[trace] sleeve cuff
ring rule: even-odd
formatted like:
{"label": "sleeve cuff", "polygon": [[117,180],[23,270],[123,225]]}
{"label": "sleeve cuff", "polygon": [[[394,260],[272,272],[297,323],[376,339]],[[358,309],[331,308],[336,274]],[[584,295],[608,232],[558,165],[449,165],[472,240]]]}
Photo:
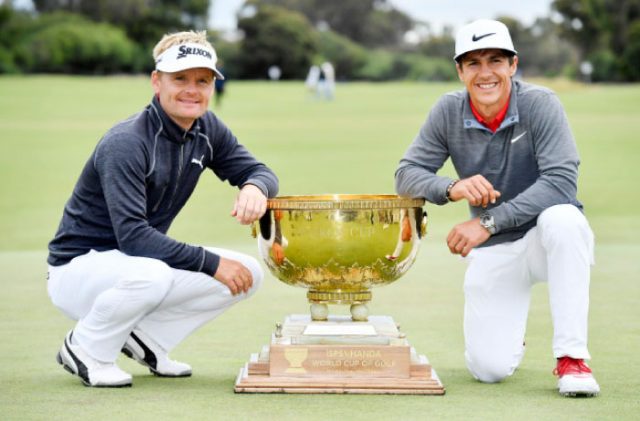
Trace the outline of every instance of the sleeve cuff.
{"label": "sleeve cuff", "polygon": [[255,179],[249,179],[243,184],[242,184],[241,188],[247,185],[253,185],[260,189],[263,194],[268,198],[269,196],[268,188],[267,187],[264,183],[259,180]]}
{"label": "sleeve cuff", "polygon": [[496,229],[496,234],[503,230],[511,227],[508,211],[505,206],[505,204],[501,204],[501,205],[491,209],[486,212],[487,213],[494,217],[494,221]]}
{"label": "sleeve cuff", "polygon": [[220,261],[220,256],[211,252],[210,252],[203,248],[204,254],[204,260],[203,265],[200,271],[213,277],[217,271]]}
{"label": "sleeve cuff", "polygon": [[447,177],[441,177],[438,181],[438,187],[437,187],[439,194],[440,200],[435,204],[441,205],[451,202],[447,196],[447,190],[451,184],[458,180]]}

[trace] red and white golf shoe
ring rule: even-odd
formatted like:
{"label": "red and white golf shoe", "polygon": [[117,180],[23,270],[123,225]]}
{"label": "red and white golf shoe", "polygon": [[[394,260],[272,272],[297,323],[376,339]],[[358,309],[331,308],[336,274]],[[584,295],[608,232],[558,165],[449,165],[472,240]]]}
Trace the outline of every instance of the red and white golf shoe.
{"label": "red and white golf shoe", "polygon": [[568,397],[587,396],[597,396],[600,391],[600,387],[593,376],[591,369],[586,365],[582,359],[576,359],[566,356],[558,359],[556,369],[552,372],[559,377],[558,384],[559,393],[564,396]]}

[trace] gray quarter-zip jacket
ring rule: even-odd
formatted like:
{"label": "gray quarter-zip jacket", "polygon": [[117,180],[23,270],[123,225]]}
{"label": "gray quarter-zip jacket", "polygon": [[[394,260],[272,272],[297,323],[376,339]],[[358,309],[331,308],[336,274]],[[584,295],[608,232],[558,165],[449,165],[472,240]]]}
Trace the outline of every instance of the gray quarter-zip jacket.
{"label": "gray quarter-zip jacket", "polygon": [[[494,133],[477,121],[471,111],[468,92],[464,90],[446,94],[435,105],[421,129],[401,160],[396,173],[396,189],[399,195],[424,198],[429,202],[440,205],[447,203],[446,190],[452,179],[448,177],[435,175],[450,156],[458,177],[464,179],[480,173],[502,194],[496,204],[490,204],[486,210],[495,220],[497,233],[480,246],[487,246],[519,239],[536,224],[537,216],[545,209],[556,204],[572,204],[582,210],[582,206],[576,197],[579,159],[575,143],[563,108],[555,94],[548,89],[518,81],[513,81],[508,111],[498,130]],[[485,212],[481,207],[470,206],[471,217],[475,217]]]}
{"label": "gray quarter-zip jacket", "polygon": [[66,204],[58,231],[49,245],[48,263],[53,266],[66,264],[75,257],[86,253],[93,249],[99,251],[117,249],[128,255],[155,258],[163,261],[173,268],[202,272],[213,276],[217,270],[220,257],[202,248],[177,241],[166,235],[172,222],[192,194],[202,172],[209,168],[222,180],[239,187],[249,184],[255,185],[268,197],[275,197],[278,191],[278,179],[272,171],[253,157],[237,140],[226,126],[210,111],[195,121],[191,129],[186,131],[171,120],[154,97],[151,103],[140,113],[114,126],[101,139],[84,168],[69,200]]}

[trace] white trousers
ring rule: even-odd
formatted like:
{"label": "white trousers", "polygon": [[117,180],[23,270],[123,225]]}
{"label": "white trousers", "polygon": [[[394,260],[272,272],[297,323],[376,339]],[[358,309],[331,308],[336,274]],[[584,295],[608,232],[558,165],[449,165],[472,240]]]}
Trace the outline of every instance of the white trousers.
{"label": "white trousers", "polygon": [[464,282],[465,303],[464,316],[465,356],[468,369],[474,377],[483,382],[497,382],[512,374],[520,363],[524,352],[524,339],[532,285],[537,282],[547,282],[554,333],[552,342],[554,357],[568,356],[580,359],[591,359],[587,347],[587,333],[589,298],[590,268],[593,263],[594,240],[593,235],[585,216],[573,205],[557,205],[547,209],[539,215],[536,227],[532,228],[523,238],[516,241],[472,250],[467,259],[469,263]]}
{"label": "white trousers", "polygon": [[257,260],[248,255],[224,249],[207,248],[212,252],[226,258],[238,261],[249,269],[253,277],[253,285],[248,294],[243,293],[233,296],[226,286],[212,277],[202,273],[175,269],[157,259],[128,256],[117,250],[99,252],[93,251],[75,258],[66,265],[49,268],[48,293],[53,303],[68,316],[78,322],[74,329],[74,341],[95,359],[105,362],[114,362],[133,328],[141,330],[168,352],[195,330],[222,313],[232,305],[245,299],[256,291],[263,279],[263,272]]}

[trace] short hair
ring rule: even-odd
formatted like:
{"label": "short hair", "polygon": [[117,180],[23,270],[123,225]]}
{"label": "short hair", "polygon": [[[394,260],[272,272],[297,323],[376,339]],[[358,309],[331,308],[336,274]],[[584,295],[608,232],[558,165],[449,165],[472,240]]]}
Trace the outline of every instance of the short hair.
{"label": "short hair", "polygon": [[[514,59],[514,57],[516,54],[510,51],[502,49],[497,49],[506,57],[507,57],[510,65],[513,65]],[[482,49],[480,50],[476,50],[470,51],[464,54],[463,54],[455,59],[456,62],[459,67],[462,67],[462,63],[465,58],[469,53],[477,51],[485,51],[489,49]]]}
{"label": "short hair", "polygon": [[207,39],[207,35],[206,31],[194,31],[187,31],[165,34],[159,42],[154,46],[153,53],[154,62],[165,51],[174,46],[186,43],[192,43],[204,45],[209,49],[215,51],[213,47]]}

